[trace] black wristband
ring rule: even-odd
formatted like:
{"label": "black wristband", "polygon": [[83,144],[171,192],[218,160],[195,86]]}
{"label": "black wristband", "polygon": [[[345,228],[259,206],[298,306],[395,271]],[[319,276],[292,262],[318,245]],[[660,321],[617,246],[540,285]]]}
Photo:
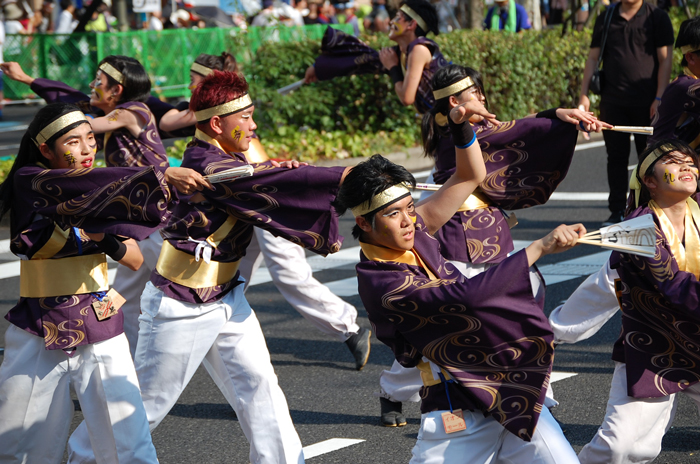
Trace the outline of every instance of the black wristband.
{"label": "black wristband", "polygon": [[401,82],[405,79],[404,78],[403,72],[400,65],[396,65],[389,69],[388,73],[393,83]]}
{"label": "black wristband", "polygon": [[114,235],[110,234],[106,234],[103,240],[99,242],[95,242],[98,248],[111,258],[116,261],[120,261],[125,256],[127,249],[126,245],[122,242],[117,239]]}
{"label": "black wristband", "polygon": [[560,108],[553,108],[551,109],[545,110],[537,113],[535,118],[559,119],[558,118],[556,114],[556,110]]}
{"label": "black wristband", "polygon": [[466,148],[472,145],[476,139],[472,126],[468,121],[458,124],[454,123],[452,119],[448,115],[448,121],[454,145],[459,148]]}

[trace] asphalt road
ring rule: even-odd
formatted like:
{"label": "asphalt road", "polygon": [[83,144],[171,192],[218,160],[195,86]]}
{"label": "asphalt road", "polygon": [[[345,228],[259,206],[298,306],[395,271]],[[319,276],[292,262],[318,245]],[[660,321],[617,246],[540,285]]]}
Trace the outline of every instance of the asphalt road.
{"label": "asphalt road", "polygon": [[[283,299],[271,282],[252,285],[246,294],[261,323],[280,383],[287,397],[292,416],[304,447],[335,438],[365,440],[356,444],[310,458],[310,463],[407,463],[420,425],[418,404],[405,404],[409,425],[401,428],[385,428],[378,425],[379,401],[375,396],[380,372],[392,363],[390,350],[373,338],[369,364],[360,372],[355,371],[351,355],[344,344],[330,339],[313,328]],[[248,463],[248,446],[234,413],[204,370],[200,368],[175,407],[152,435],[161,463]],[[591,439],[603,419],[613,367],[609,354],[621,328],[617,315],[589,340],[575,345],[562,345],[557,348],[554,371],[577,374],[553,384],[556,399],[561,403],[552,411],[577,452]],[[583,222],[589,230],[597,229],[608,214],[605,200],[580,201],[582,195],[575,195],[575,200],[552,200],[547,205],[516,212],[520,223],[512,232],[515,240],[529,241],[539,238],[560,223]],[[655,463],[700,463],[700,433],[697,413],[692,403],[681,395],[677,416],[663,443],[663,451]],[[602,148],[589,146],[578,152],[567,177],[557,192],[606,192],[605,155]],[[579,276],[547,286],[547,312],[569,296],[585,277]],[[356,276],[351,259],[314,273],[319,280],[336,285]],[[541,267],[586,256],[596,262],[600,261],[601,248],[579,246],[565,254],[546,257],[539,263]],[[19,277],[0,279],[0,315],[9,310],[18,298]],[[22,131],[8,132],[5,124],[0,126],[0,156],[17,151],[5,146],[18,145]],[[26,121],[37,108],[9,108],[4,111],[6,120]],[[355,294],[343,297],[358,308],[360,326],[370,327],[359,296]],[[343,218],[342,227],[346,240],[344,249],[358,246],[350,235],[351,218]],[[0,319],[0,346],[4,346],[5,319]],[[561,269],[549,267],[554,280],[561,280]],[[14,260],[13,256],[0,253],[0,264]],[[0,227],[0,240],[9,238],[8,228]],[[82,419],[78,410],[74,416],[73,427]]]}

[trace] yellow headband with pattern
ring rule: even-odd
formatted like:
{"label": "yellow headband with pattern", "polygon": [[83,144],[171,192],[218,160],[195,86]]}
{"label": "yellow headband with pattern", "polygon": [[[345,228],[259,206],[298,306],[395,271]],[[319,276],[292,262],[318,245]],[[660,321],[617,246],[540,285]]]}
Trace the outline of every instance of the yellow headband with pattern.
{"label": "yellow headband with pattern", "polygon": [[635,207],[639,207],[639,200],[641,192],[641,183],[639,179],[646,175],[646,173],[650,166],[657,160],[663,156],[677,150],[675,145],[668,143],[660,146],[647,156],[640,165],[633,170],[629,183],[630,193],[635,195]]}
{"label": "yellow headband with pattern", "polygon": [[362,216],[381,209],[411,194],[407,184],[401,183],[392,186],[381,192],[375,195],[369,200],[350,209],[355,217]]}
{"label": "yellow headband with pattern", "polygon": [[125,80],[123,74],[115,68],[108,62],[105,62],[100,65],[99,69],[120,84],[123,85]]}
{"label": "yellow headband with pattern", "polygon": [[214,70],[198,63],[194,62],[191,66],[190,70],[203,76],[207,76],[214,73]]}
{"label": "yellow headband with pattern", "polygon": [[475,85],[473,80],[468,76],[463,79],[447,87],[441,89],[433,90],[433,95],[435,100],[439,100],[443,98],[448,97],[464,90]]}
{"label": "yellow headband with pattern", "polygon": [[400,10],[407,14],[410,18],[416,21],[416,22],[426,34],[430,31],[426,23],[421,16],[417,14],[414,10],[405,4],[401,6]]}
{"label": "yellow headband with pattern", "polygon": [[60,117],[45,127],[41,130],[34,140],[35,144],[38,146],[44,143],[57,133],[69,126],[77,122],[88,122],[86,116],[80,111],[73,111]]}
{"label": "yellow headband with pattern", "polygon": [[700,50],[700,46],[686,45],[681,47],[680,48],[681,52],[684,56],[686,53],[693,52]]}
{"label": "yellow headband with pattern", "polygon": [[247,93],[240,97],[220,105],[195,112],[195,116],[198,123],[204,122],[210,119],[214,116],[222,116],[231,114],[240,111],[253,105],[251,97]]}

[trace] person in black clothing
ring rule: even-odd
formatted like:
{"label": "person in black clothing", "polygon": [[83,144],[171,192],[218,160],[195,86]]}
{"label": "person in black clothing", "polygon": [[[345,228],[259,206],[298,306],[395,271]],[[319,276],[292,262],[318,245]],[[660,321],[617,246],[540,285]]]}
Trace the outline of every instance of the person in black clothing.
{"label": "person in black clothing", "polygon": [[[672,65],[673,28],[668,13],[642,0],[623,0],[610,6],[613,10],[602,57],[604,76],[600,108],[600,119],[614,125],[649,126],[660,102],[662,94],[669,82]],[[608,225],[622,221],[626,202],[630,145],[629,135],[625,133],[606,131],[604,137],[608,157],[607,172],[610,192],[608,201],[611,215],[602,225]],[[590,104],[588,94],[590,81],[600,56],[606,12],[596,19],[589,53],[584,72],[579,103],[588,112]],[[646,146],[646,135],[634,135],[637,153],[641,153]]]}

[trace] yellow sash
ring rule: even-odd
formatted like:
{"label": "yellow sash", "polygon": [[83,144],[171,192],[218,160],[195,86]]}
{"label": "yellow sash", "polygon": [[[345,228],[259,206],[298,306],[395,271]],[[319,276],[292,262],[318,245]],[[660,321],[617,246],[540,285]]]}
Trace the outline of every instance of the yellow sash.
{"label": "yellow sash", "polygon": [[[227,263],[215,261],[208,263],[201,259],[197,261],[194,255],[178,250],[165,240],[162,247],[156,268],[160,275],[180,285],[190,288],[207,288],[225,284],[234,278],[241,261]],[[230,215],[225,223],[205,240],[215,249],[233,228],[237,220]]]}
{"label": "yellow sash", "polygon": [[[435,379],[430,364],[422,359],[417,365],[416,368],[420,371],[421,379],[424,386],[428,387],[436,385],[442,383],[442,379]],[[447,370],[440,368],[443,375],[446,379],[450,379],[452,377]]]}
{"label": "yellow sash", "polygon": [[485,198],[482,193],[477,191],[470,195],[460,208],[457,211],[461,212],[473,210],[480,209],[485,209],[493,205],[488,203],[488,199]]}
{"label": "yellow sash", "polygon": [[21,260],[20,265],[20,296],[28,298],[39,298],[92,293],[109,290],[108,275],[108,268],[105,253],[55,259],[43,259]]}
{"label": "yellow sash", "polygon": [[700,236],[698,232],[698,225],[700,225],[700,208],[696,202],[689,197],[686,201],[686,212],[684,226],[685,245],[684,247],[671,222],[663,211],[653,199],[648,202],[649,206],[659,218],[662,230],[669,243],[672,252],[678,264],[679,270],[689,272],[693,274],[700,280]]}
{"label": "yellow sash", "polygon": [[360,242],[361,248],[366,257],[370,260],[380,262],[397,262],[422,267],[426,272],[430,280],[439,280],[431,269],[423,262],[418,253],[414,248],[409,251],[401,251],[373,245],[364,242]]}

